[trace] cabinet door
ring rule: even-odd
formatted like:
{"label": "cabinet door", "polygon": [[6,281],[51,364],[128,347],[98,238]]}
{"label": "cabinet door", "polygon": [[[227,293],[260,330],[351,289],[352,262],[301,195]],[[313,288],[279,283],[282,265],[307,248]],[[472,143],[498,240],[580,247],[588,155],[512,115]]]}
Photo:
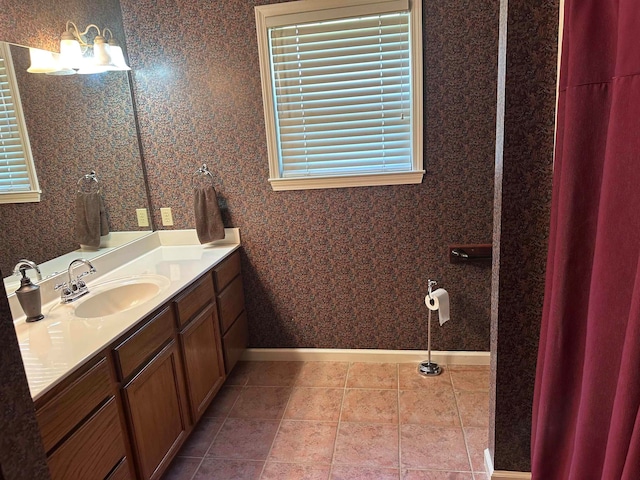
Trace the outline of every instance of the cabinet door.
{"label": "cabinet door", "polygon": [[185,439],[187,426],[184,395],[179,354],[176,342],[172,341],[155,357],[123,388],[124,398],[129,417],[134,450],[139,473],[143,480],[159,478]]}
{"label": "cabinet door", "polygon": [[221,386],[224,380],[224,372],[221,342],[217,325],[217,317],[214,303],[212,304],[193,320],[185,330],[180,333],[180,337],[182,345],[187,388],[193,421],[197,422],[208,405]]}

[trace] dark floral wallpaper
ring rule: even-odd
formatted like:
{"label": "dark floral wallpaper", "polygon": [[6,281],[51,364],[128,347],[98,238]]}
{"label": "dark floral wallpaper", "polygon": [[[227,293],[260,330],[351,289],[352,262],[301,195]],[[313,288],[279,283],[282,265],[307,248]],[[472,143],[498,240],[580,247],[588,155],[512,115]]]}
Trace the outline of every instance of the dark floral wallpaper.
{"label": "dark floral wallpaper", "polygon": [[142,141],[156,223],[160,226],[159,207],[172,207],[175,228],[194,228],[191,185],[193,171],[205,162],[213,172],[226,226],[240,227],[244,249],[243,268],[247,307],[250,318],[250,345],[254,347],[290,347],[426,349],[426,310],[424,302],[428,277],[435,279],[451,294],[452,320],[434,332],[433,348],[444,350],[489,350],[490,268],[448,264],[449,243],[491,243],[492,217],[497,59],[498,3],[494,1],[437,1],[424,3],[424,156],[427,173],[421,185],[273,192],[268,182],[268,167],[254,13],[255,1],[198,2],[191,0],[125,0],[121,1],[139,111]]}

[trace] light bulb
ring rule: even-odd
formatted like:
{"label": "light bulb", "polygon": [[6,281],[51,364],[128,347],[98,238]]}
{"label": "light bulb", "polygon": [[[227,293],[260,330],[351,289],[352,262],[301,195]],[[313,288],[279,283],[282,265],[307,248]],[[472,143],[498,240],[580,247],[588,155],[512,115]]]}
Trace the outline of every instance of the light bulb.
{"label": "light bulb", "polygon": [[105,41],[104,37],[97,35],[94,40],[93,49],[93,55],[96,66],[112,66],[112,59],[109,50],[109,45]]}
{"label": "light bulb", "polygon": [[60,47],[60,61],[62,69],[79,69],[82,63],[82,51],[79,43],[69,31],[65,31],[61,36]]}

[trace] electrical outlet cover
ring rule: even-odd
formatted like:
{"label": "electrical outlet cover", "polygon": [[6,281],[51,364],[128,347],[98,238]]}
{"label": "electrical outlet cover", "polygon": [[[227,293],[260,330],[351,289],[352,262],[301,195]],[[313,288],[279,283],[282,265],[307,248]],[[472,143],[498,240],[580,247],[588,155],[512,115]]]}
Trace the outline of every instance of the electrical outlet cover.
{"label": "electrical outlet cover", "polygon": [[163,226],[171,226],[173,225],[173,221],[171,209],[170,207],[160,208],[161,212],[161,216],[163,224]]}
{"label": "electrical outlet cover", "polygon": [[138,226],[143,227],[148,227],[149,225],[148,213],[146,208],[142,208],[144,209],[136,209],[136,213],[138,224]]}

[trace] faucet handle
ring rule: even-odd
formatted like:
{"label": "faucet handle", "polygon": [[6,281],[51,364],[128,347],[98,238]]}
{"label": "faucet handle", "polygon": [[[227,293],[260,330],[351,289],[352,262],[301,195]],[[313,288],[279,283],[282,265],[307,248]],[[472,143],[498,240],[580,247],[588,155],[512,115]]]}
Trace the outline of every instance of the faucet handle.
{"label": "faucet handle", "polygon": [[96,269],[93,267],[92,266],[89,270],[82,273],[76,276],[76,280],[82,279],[81,278],[91,274],[96,273]]}

